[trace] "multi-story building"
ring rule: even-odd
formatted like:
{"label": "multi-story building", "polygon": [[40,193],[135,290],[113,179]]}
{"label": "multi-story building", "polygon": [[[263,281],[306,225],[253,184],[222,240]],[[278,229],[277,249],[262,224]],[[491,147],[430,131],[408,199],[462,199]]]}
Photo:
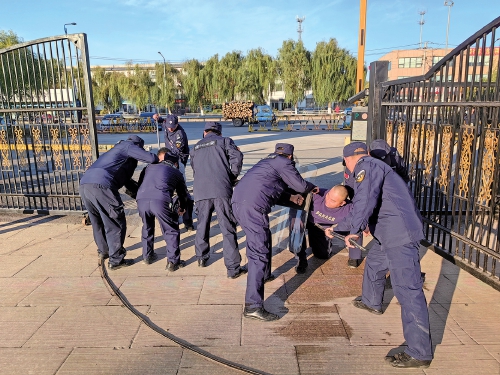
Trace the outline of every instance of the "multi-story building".
{"label": "multi-story building", "polygon": [[[403,50],[395,50],[390,52],[379,59],[383,61],[389,61],[389,69],[388,76],[389,80],[393,80],[421,75],[425,74],[430,68],[436,64],[453,49],[419,48],[421,49]],[[469,67],[467,77],[462,77],[463,81],[471,82],[474,75],[474,80],[478,81],[487,77],[487,71],[483,71],[483,78],[477,71],[473,72],[475,61],[477,62],[477,65],[481,65],[482,53],[476,57],[476,48],[470,48],[469,61],[461,63],[467,63]],[[495,47],[492,55],[490,47],[485,49],[484,60],[483,66],[488,66],[491,64],[497,67],[500,51],[500,47]],[[453,81],[451,70],[448,74],[447,81]]]}

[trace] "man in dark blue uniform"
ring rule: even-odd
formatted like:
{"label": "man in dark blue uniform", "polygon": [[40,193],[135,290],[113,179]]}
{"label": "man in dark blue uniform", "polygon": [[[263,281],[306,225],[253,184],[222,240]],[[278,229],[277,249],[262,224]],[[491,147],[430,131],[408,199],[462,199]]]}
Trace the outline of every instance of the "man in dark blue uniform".
{"label": "man in dark blue uniform", "polygon": [[407,183],[411,180],[408,175],[408,171],[403,159],[395,147],[391,147],[385,140],[381,139],[377,139],[372,141],[369,148],[370,150],[370,156],[383,161],[388,165]]}
{"label": "man in dark blue uniform", "polygon": [[191,164],[194,175],[194,194],[197,210],[198,223],[195,241],[195,250],[199,267],[205,267],[210,256],[209,236],[212,213],[216,211],[219,225],[223,235],[223,250],[224,262],[227,269],[227,276],[234,279],[247,272],[246,267],[240,267],[241,257],[238,249],[236,223],[231,207],[231,199],[233,192],[233,186],[241,171],[243,160],[243,155],[236,146],[231,138],[222,137],[222,127],[220,123],[212,122],[207,122],[204,129],[204,138],[195,145],[191,152]]}
{"label": "man in dark blue uniform", "polygon": [[[166,269],[172,272],[185,265],[184,261],[180,260],[180,251],[179,247],[180,235],[178,220],[178,215],[186,209],[188,193],[182,173],[178,169],[178,156],[169,153],[167,148],[162,148],[157,152],[161,163],[151,164],[144,168],[139,179],[139,188],[137,194],[137,203],[140,216],[143,222],[142,234],[143,262],[149,265],[156,260],[157,256],[154,251],[155,216],[158,220],[166,244],[167,256],[167,264]],[[174,192],[178,194],[178,208],[174,203]]]}
{"label": "man in dark blue uniform", "polygon": [[134,134],[125,141],[121,141],[95,161],[84,174],[80,182],[80,195],[89,215],[93,230],[94,239],[98,247],[99,256],[102,260],[109,257],[108,269],[113,270],[133,264],[133,259],[124,259],[127,251],[123,248],[126,232],[126,222],[122,199],[118,191],[123,186],[135,190],[133,181],[131,179],[139,161],[156,164],[159,160],[157,156],[148,152],[143,149],[144,140]]}
{"label": "man in dark blue uniform", "polygon": [[[248,266],[248,273],[244,313],[244,317],[267,321],[277,320],[278,316],[267,311],[263,308],[264,290],[264,280],[271,275],[270,262],[272,255],[271,233],[269,226],[269,213],[271,209],[279,200],[287,187],[298,193],[308,193],[312,191],[316,194],[319,189],[302,178],[297,170],[293,161],[293,145],[279,142],[275,147],[275,151],[260,161],[247,172],[235,188],[232,200],[233,213],[246,234]],[[290,200],[298,199],[299,195],[291,195]],[[299,200],[293,202],[300,204]]]}
{"label": "man in dark blue uniform", "polygon": [[[171,114],[166,116],[164,123],[165,131],[165,146],[169,151],[171,153],[178,156],[179,160],[179,169],[186,180],[185,169],[189,156],[189,148],[187,136],[182,126],[178,122],[177,116]],[[190,195],[185,213],[183,215],[183,222],[187,231],[191,231],[194,230],[192,214],[193,212],[193,205],[194,203]]]}
{"label": "man in dark blue uniform", "polygon": [[337,225],[335,231],[347,230],[351,233],[345,239],[346,246],[351,247],[348,239],[359,238],[360,234],[368,225],[375,241],[367,256],[363,280],[362,296],[355,299],[352,305],[376,314],[382,314],[382,302],[384,291],[386,272],[390,271],[394,293],[400,304],[404,336],[408,346],[404,352],[385,358],[393,367],[408,368],[427,368],[432,360],[432,351],[427,304],[423,291],[419,258],[420,241],[423,237],[423,228],[418,210],[405,182],[388,164],[367,155],[366,144],[359,142],[354,142],[344,147],[344,159],[354,181],[354,190],[353,207],[349,216]]}

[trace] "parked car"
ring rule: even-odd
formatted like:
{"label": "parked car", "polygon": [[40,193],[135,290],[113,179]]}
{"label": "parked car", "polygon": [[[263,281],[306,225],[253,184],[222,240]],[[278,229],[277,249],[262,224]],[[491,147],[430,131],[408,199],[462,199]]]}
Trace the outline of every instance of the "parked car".
{"label": "parked car", "polygon": [[212,112],[212,110],[213,110],[211,105],[205,105],[201,108],[203,108],[203,112],[206,113]]}
{"label": "parked car", "polygon": [[115,120],[120,121],[124,119],[123,115],[121,114],[108,114],[104,116],[101,121],[101,126],[105,126],[106,127],[111,125],[114,124]]}
{"label": "parked car", "polygon": [[271,108],[269,105],[260,105],[255,107],[255,117],[257,121],[262,122],[274,122],[276,121],[276,117]]}

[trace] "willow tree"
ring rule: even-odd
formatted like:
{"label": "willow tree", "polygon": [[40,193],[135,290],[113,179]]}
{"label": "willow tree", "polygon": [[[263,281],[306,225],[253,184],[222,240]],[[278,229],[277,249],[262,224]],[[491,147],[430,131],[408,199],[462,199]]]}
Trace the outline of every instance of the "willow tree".
{"label": "willow tree", "polygon": [[293,40],[288,40],[283,42],[282,46],[278,51],[278,71],[284,87],[285,95],[285,99],[289,102],[293,103],[295,107],[295,113],[297,113],[298,106],[298,102],[304,99],[306,90],[310,88],[311,81],[310,72],[310,52],[306,50],[302,42],[301,41],[297,42]]}
{"label": "willow tree", "polygon": [[344,101],[353,95],[353,90],[355,86],[357,60],[350,55],[348,51],[339,47],[336,39],[331,39],[327,42],[321,42],[317,43],[316,48],[312,55],[311,62],[311,69],[312,87],[316,103],[320,105],[328,104],[328,113],[331,113],[331,106],[333,101]]}
{"label": "willow tree", "polygon": [[202,101],[205,91],[205,86],[203,81],[201,72],[203,68],[202,64],[196,59],[192,59],[185,62],[182,67],[183,73],[181,77],[183,90],[187,98],[188,103],[191,108],[195,108],[200,107],[202,115],[203,111]]}
{"label": "willow tree", "polygon": [[219,100],[219,93],[220,85],[216,78],[218,67],[219,69],[219,63],[218,54],[216,54],[206,61],[203,67],[200,72],[200,78],[202,83],[203,91],[203,98],[211,103]]}
{"label": "willow tree", "polygon": [[154,83],[151,78],[148,71],[141,69],[137,63],[133,68],[131,63],[127,63],[128,70],[126,75],[119,80],[119,89],[123,96],[135,104],[140,112],[145,108],[147,104],[151,103],[151,90],[154,85]]}
{"label": "willow tree", "polygon": [[93,96],[94,102],[97,104],[102,105],[106,112],[110,113],[118,109],[121,104],[123,99],[120,91],[119,84],[124,78],[123,74],[115,72],[108,72],[103,68],[98,66],[92,70],[91,76],[92,80]]}
{"label": "willow tree", "polygon": [[240,51],[235,51],[228,53],[219,61],[218,68],[216,72],[215,78],[220,86],[219,89],[219,96],[222,101],[230,101],[235,99],[237,93],[236,88],[238,84],[238,78],[243,57]]}
{"label": "willow tree", "polygon": [[175,103],[175,96],[177,88],[178,75],[179,73],[171,64],[167,63],[163,64],[157,63],[155,65],[155,75],[156,79],[151,88],[151,103],[157,107],[164,105],[168,114],[169,109],[173,107]]}
{"label": "willow tree", "polygon": [[[45,68],[51,64],[45,64],[43,56],[39,56],[34,52],[32,48],[26,47],[16,49],[15,46],[24,40],[11,30],[8,31],[0,30],[0,49],[12,47],[15,48],[3,54],[0,64],[0,100],[6,102],[14,100],[19,103],[24,102],[28,103],[40,101],[43,96],[43,90],[48,88],[54,79],[49,73],[50,69]],[[60,64],[56,60],[56,72]],[[36,74],[32,73],[36,70]]]}
{"label": "willow tree", "polygon": [[246,99],[250,99],[262,103],[265,101],[264,96],[264,92],[270,101],[270,95],[275,85],[276,76],[275,71],[275,65],[271,56],[264,53],[261,48],[249,50],[247,56],[243,59],[238,78],[238,84],[236,88],[237,92],[242,94]]}

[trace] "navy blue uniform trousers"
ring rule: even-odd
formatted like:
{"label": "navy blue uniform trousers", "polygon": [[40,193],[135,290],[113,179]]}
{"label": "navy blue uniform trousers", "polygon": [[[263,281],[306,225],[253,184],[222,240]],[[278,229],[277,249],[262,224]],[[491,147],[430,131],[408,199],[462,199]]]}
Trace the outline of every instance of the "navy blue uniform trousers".
{"label": "navy blue uniform trousers", "polygon": [[125,256],[126,252],[123,246],[126,234],[126,219],[122,200],[118,192],[98,184],[82,184],[79,189],[82,200],[87,210],[92,226],[94,239],[98,247],[98,252],[103,255],[109,254],[109,263],[115,265],[119,264]]}
{"label": "navy blue uniform trousers", "polygon": [[239,252],[237,240],[237,224],[232,212],[231,205],[231,198],[214,198],[212,199],[197,200],[196,204],[198,223],[195,239],[195,251],[198,259],[208,259],[210,256],[210,246],[209,242],[210,232],[210,224],[212,215],[215,209],[218,221],[223,237],[223,252],[224,262],[228,272],[228,276],[233,276],[240,271],[241,256]]}
{"label": "navy blue uniform trousers", "polygon": [[384,291],[386,273],[390,270],[393,291],[401,306],[401,314],[404,337],[407,343],[406,353],[419,360],[432,360],[432,351],[427,303],[422,288],[422,282],[419,258],[419,243],[415,242],[394,248],[382,246],[376,239],[366,258],[362,289],[362,302],[376,309],[381,309]]}
{"label": "navy blue uniform trousers", "polygon": [[245,204],[233,203],[232,206],[234,215],[246,234],[246,239],[247,249],[246,253],[248,260],[248,268],[247,285],[245,299],[245,306],[249,308],[256,308],[263,307],[264,295],[264,279],[270,277],[271,273],[272,244],[271,239],[271,232],[269,226],[269,219],[268,214],[258,211],[253,207]]}
{"label": "navy blue uniform trousers", "polygon": [[180,251],[179,247],[180,237],[180,233],[178,221],[178,214],[170,209],[171,204],[160,200],[155,200],[141,199],[137,201],[139,214],[143,222],[142,235],[143,258],[150,257],[154,252],[155,221],[155,217],[158,219],[163,236],[166,243],[166,252],[168,261],[177,264],[180,260]]}

